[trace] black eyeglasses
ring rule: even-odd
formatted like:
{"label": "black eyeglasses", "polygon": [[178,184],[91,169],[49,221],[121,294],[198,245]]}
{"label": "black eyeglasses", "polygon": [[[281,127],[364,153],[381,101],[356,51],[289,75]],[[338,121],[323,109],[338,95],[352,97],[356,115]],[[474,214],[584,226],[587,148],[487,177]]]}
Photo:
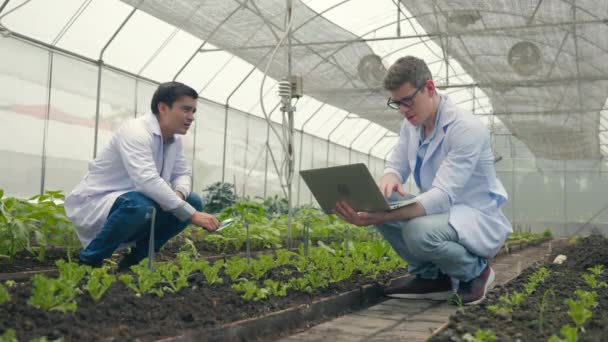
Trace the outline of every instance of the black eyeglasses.
{"label": "black eyeglasses", "polygon": [[408,107],[408,108],[412,106],[414,102],[414,99],[418,92],[423,88],[424,88],[424,84],[423,86],[417,88],[415,92],[410,96],[404,98],[399,101],[396,101],[389,97],[386,105],[393,109],[397,109],[397,110],[402,106]]}

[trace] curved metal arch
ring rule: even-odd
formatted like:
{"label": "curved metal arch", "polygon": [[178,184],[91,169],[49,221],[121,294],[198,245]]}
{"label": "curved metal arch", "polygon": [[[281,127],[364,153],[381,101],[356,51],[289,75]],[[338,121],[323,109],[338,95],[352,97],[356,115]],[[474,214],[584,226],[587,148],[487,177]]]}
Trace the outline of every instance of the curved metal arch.
{"label": "curved metal arch", "polygon": [[178,71],[173,77],[173,81],[177,80],[176,79],[183,71],[206,44],[209,40],[209,37],[211,37],[235,14],[250,0],[244,0],[244,3],[237,2],[240,4],[219,23],[209,35],[210,36],[205,40],[204,40],[182,67]]}

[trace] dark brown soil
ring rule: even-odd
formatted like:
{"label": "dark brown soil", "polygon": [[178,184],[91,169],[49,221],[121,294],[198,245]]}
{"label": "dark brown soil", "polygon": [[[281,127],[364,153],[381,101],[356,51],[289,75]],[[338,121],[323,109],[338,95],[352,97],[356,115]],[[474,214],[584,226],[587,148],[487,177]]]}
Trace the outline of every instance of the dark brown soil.
{"label": "dark brown soil", "polygon": [[[0,306],[0,333],[7,328],[15,329],[20,340],[28,340],[34,337],[45,336],[50,339],[62,336],[68,341],[88,341],[105,340],[128,341],[137,339],[145,341],[177,335],[186,330],[203,330],[213,328],[226,323],[248,318],[310,302],[316,299],[359,288],[359,286],[374,282],[355,273],[349,280],[334,284],[310,294],[290,290],[287,297],[273,297],[257,302],[244,300],[231,288],[229,278],[224,277],[224,284],[209,286],[201,274],[195,274],[190,281],[190,286],[175,294],[167,294],[161,298],[151,295],[146,295],[138,299],[132,291],[119,282],[114,283],[98,303],[94,303],[88,294],[78,296],[78,308],[76,312],[65,314],[40,310],[26,304],[31,292],[31,284],[22,283],[11,289],[12,301]],[[376,281],[381,283],[397,276],[405,274],[405,270],[399,270],[379,276]],[[285,276],[279,270],[272,270],[267,273],[268,278],[277,280]]]}
{"label": "dark brown soil", "polygon": [[[593,311],[593,316],[584,324],[585,332],[578,333],[579,341],[606,341],[605,335],[608,330],[608,289],[591,289],[580,276],[590,267],[600,264],[607,266],[604,274],[598,277],[599,281],[608,281],[608,241],[600,235],[578,240],[577,245],[570,245],[554,252],[550,260],[541,265],[527,269],[515,280],[489,294],[484,304],[474,307],[465,307],[464,313],[460,312],[452,316],[446,330],[434,337],[430,341],[463,341],[463,337],[467,332],[474,336],[477,329],[490,329],[500,341],[547,341],[553,334],[561,337],[560,328],[565,324],[575,325],[568,314],[568,306],[563,302],[567,298],[575,298],[574,290],[596,291],[598,295],[597,301],[599,305]],[[487,306],[498,303],[499,296],[522,290],[530,275],[542,266],[547,267],[552,273],[521,306],[515,308],[512,315],[499,316],[488,311]],[[540,327],[540,307],[546,291],[552,291],[554,296],[547,292],[546,306],[542,327]],[[559,254],[567,255],[567,261],[561,265],[555,265],[550,262]]]}
{"label": "dark brown soil", "polygon": [[[36,258],[36,256],[27,251],[18,252],[12,260],[8,259],[3,259],[0,263],[0,273],[11,273],[29,271],[53,268],[55,268],[55,262],[60,259],[67,260],[68,258],[66,249],[60,248],[56,248],[47,250],[44,260],[41,261]],[[77,261],[79,249],[75,249],[71,251],[71,256],[72,260]]]}

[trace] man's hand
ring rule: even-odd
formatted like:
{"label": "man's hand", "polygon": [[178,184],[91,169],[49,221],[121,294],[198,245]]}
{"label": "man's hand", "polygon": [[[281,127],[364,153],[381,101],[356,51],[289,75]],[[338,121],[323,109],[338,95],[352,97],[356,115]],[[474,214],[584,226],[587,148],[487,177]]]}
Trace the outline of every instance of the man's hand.
{"label": "man's hand", "polygon": [[352,224],[359,226],[366,226],[380,224],[384,223],[388,220],[387,213],[383,212],[357,212],[346,202],[338,202],[333,212],[342,219]]}
{"label": "man's hand", "polygon": [[197,211],[192,215],[191,220],[192,224],[203,228],[209,231],[214,231],[218,228],[220,224],[218,220],[215,216],[205,213],[199,212]]}
{"label": "man's hand", "polygon": [[379,188],[383,195],[387,198],[391,196],[396,190],[401,196],[405,196],[405,192],[399,178],[396,174],[392,173],[386,173],[381,179],[379,183]]}

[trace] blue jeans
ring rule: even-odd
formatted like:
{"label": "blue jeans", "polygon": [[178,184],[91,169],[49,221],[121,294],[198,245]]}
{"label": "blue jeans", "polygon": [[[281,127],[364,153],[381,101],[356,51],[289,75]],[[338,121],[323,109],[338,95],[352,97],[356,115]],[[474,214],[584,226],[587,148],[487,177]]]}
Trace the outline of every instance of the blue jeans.
{"label": "blue jeans", "polygon": [[[80,253],[80,261],[91,264],[97,264],[110,257],[119,246],[126,243],[136,243],[131,249],[131,254],[139,260],[143,259],[148,256],[149,246],[150,226],[151,222],[150,215],[151,211],[150,207],[156,208],[154,249],[157,253],[167,241],[181,232],[190,224],[190,220],[182,222],[170,212],[164,211],[151,199],[139,192],[128,192],[118,197],[112,206],[105,225],[97,235]],[[203,211],[203,202],[199,195],[191,193],[186,200],[191,205],[198,211]]]}
{"label": "blue jeans", "polygon": [[486,267],[488,263],[487,259],[470,253],[465,247],[458,243],[458,234],[448,222],[449,216],[448,213],[424,216],[404,221],[394,221],[376,226],[399,256],[408,262],[408,272],[426,279],[436,279],[441,272],[461,281],[469,281],[476,278]]}

